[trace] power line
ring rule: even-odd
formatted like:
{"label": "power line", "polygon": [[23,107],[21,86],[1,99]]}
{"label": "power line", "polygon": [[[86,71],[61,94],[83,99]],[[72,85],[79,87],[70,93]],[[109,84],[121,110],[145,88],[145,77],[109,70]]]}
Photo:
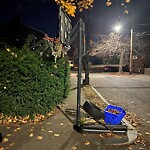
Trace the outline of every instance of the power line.
{"label": "power line", "polygon": [[133,24],[135,25],[139,26],[137,25],[141,26],[139,25],[143,26],[147,26],[145,25],[149,26],[150,24],[148,23],[149,24],[144,23],[146,24]]}

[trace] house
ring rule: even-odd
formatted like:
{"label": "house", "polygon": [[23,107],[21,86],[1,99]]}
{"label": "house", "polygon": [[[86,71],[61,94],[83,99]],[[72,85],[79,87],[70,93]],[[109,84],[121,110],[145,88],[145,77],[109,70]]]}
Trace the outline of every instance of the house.
{"label": "house", "polygon": [[144,65],[142,56],[135,54],[137,55],[133,55],[132,62],[132,72],[135,73],[144,73]]}

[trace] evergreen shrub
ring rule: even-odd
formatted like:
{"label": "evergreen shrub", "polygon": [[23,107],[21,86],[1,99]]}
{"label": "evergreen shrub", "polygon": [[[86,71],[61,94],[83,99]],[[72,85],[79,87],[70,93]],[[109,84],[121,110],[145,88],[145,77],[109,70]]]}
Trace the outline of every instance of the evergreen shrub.
{"label": "evergreen shrub", "polygon": [[32,119],[35,114],[41,114],[46,115],[46,113],[52,110],[57,104],[62,103],[67,96],[69,92],[70,83],[69,74],[69,68],[67,58],[59,58],[55,64],[54,61],[48,62],[43,60],[36,51],[31,51],[28,46],[24,46],[21,50],[12,47],[8,48],[6,46],[0,48],[0,98],[1,96],[0,105],[0,113],[3,113],[4,116],[19,116],[23,117],[29,115]]}

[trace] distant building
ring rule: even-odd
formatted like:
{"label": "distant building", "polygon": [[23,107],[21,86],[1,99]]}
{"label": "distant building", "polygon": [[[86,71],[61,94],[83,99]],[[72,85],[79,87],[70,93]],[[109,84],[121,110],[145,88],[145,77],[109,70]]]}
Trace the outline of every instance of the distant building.
{"label": "distant building", "polygon": [[132,72],[135,73],[144,73],[144,65],[142,56],[137,55],[133,55],[132,64]]}

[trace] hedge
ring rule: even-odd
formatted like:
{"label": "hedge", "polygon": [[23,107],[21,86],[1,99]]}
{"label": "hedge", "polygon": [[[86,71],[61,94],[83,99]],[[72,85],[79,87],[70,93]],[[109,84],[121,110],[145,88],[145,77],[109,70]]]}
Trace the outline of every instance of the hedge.
{"label": "hedge", "polygon": [[19,49],[11,47],[9,49],[5,46],[6,47],[0,48],[0,96],[1,97],[0,104],[0,111],[3,115],[12,116],[19,116],[23,117],[29,115],[32,119],[35,114],[41,114],[46,115],[46,113],[52,110],[57,104],[62,103],[67,96],[69,92],[70,83],[69,74],[69,68],[67,58],[59,58],[55,64],[54,61],[47,62],[42,59],[37,52],[31,50],[26,46],[25,46],[19,50]]}

